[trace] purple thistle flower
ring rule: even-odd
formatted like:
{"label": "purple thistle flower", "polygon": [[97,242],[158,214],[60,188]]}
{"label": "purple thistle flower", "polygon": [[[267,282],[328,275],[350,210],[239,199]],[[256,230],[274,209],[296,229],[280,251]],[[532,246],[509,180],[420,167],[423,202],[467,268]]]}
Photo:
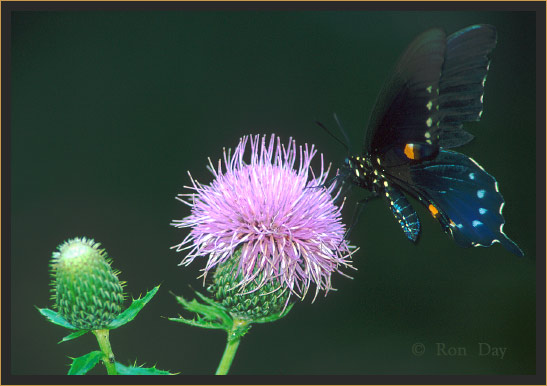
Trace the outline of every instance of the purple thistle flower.
{"label": "purple thistle flower", "polygon": [[[243,288],[252,281],[259,280],[257,289],[266,284],[278,283],[280,289],[304,298],[312,282],[316,287],[316,296],[321,289],[327,293],[331,288],[331,273],[340,271],[341,267],[351,267],[351,248],[345,239],[345,228],[341,220],[341,207],[336,207],[332,194],[334,184],[325,188],[330,166],[325,171],[321,154],[321,172],[316,178],[310,165],[312,159],[317,152],[313,145],[309,149],[307,143],[297,151],[295,141],[291,138],[287,146],[282,145],[279,138],[272,134],[268,144],[265,136],[256,135],[242,137],[233,155],[224,151],[224,170],[220,159],[216,170],[209,158],[209,169],[214,175],[214,181],[208,185],[202,185],[190,176],[192,193],[178,195],[177,199],[191,207],[191,215],[181,220],[175,220],[170,224],[178,228],[190,227],[191,231],[181,243],[173,247],[179,251],[191,249],[180,265],[188,265],[198,256],[209,256],[204,272],[204,276],[215,267],[229,259],[237,249],[242,248],[237,272],[243,277],[235,287]],[[243,160],[248,140],[252,146],[250,164]],[[298,169],[294,169],[297,157],[299,161]],[[191,197],[187,202],[183,197]]]}

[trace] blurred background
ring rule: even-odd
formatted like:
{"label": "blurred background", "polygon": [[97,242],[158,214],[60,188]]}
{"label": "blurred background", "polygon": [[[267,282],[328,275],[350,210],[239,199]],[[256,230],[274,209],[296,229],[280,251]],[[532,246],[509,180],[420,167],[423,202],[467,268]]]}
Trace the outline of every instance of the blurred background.
{"label": "blurred background", "polygon": [[[178,267],[184,255],[171,250],[188,232],[170,227],[170,221],[189,215],[189,208],[173,198],[189,183],[187,169],[203,184],[211,181],[206,158],[219,159],[223,147],[235,147],[243,134],[278,134],[286,141],[291,135],[299,144],[314,143],[327,161],[339,166],[347,152],[313,122],[317,119],[336,132],[333,112],[337,113],[357,152],[361,149],[366,124],[377,94],[399,55],[414,37],[430,27],[443,27],[449,34],[474,23],[490,23],[498,28],[498,44],[492,56],[481,122],[465,125],[477,138],[458,150],[472,157],[496,177],[505,200],[506,233],[525,251],[525,258],[515,257],[498,244],[488,248],[460,249],[421,205],[412,200],[422,221],[422,236],[416,246],[409,243],[383,200],[370,201],[350,239],[362,249],[355,255],[353,281],[339,275],[332,280],[338,290],[311,303],[311,296],[295,306],[287,317],[270,325],[256,325],[242,341],[231,374],[531,374],[535,372],[535,257],[536,253],[535,166],[535,14],[530,12],[244,11],[220,12],[187,11],[149,12],[16,12],[12,16],[11,241],[11,358],[13,374],[66,374],[70,359],[98,348],[92,334],[63,344],[56,344],[68,331],[45,321],[33,306],[50,307],[48,266],[51,254],[65,239],[80,236],[96,238],[112,257],[133,298],[161,283],[160,292],[133,322],[111,333],[111,342],[117,360],[125,364],[135,361],[186,374],[213,374],[224,349],[226,333],[176,324],[165,319],[183,312],[169,291],[189,297],[203,284],[197,278],[205,260]],[[479,343],[506,348],[504,358],[479,354]],[[367,194],[355,189],[343,212],[349,222],[356,202]],[[466,349],[466,355],[447,356],[438,350],[438,346]],[[417,344],[423,344],[423,356],[412,353]],[[105,373],[100,365],[92,373]]]}

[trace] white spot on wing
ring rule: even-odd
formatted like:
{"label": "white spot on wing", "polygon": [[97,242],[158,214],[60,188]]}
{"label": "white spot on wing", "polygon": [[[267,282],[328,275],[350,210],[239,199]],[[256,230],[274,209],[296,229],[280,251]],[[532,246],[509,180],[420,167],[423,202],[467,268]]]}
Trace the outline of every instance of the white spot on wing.
{"label": "white spot on wing", "polygon": [[472,224],[475,228],[481,225],[483,225],[483,223],[481,221],[477,220],[473,220]]}
{"label": "white spot on wing", "polygon": [[488,210],[484,208],[479,208],[479,213],[482,215],[484,215]]}
{"label": "white spot on wing", "polygon": [[486,191],[484,189],[481,189],[477,191],[477,197],[483,199],[486,193]]}

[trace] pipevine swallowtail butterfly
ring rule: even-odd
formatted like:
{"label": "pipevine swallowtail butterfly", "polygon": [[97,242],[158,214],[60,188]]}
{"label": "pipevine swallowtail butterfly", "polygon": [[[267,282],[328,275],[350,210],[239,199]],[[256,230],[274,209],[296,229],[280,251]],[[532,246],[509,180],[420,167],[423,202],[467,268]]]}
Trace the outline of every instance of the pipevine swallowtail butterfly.
{"label": "pipevine swallowtail butterfly", "polygon": [[373,193],[369,198],[384,196],[408,239],[415,242],[420,232],[420,222],[417,214],[405,195],[412,196],[421,202],[440,223],[444,231],[452,236],[455,242],[462,247],[479,246],[490,246],[498,242],[511,252],[522,256],[523,252],[503,231],[504,219],[502,215],[504,201],[499,191],[497,181],[469,156],[448,149],[458,147],[469,142],[474,137],[462,128],[464,122],[480,120],[483,109],[484,86],[490,62],[489,55],[496,45],[497,35],[495,27],[488,25],[472,25],[447,37],[442,29],[431,29],[418,36],[408,47],[399,60],[391,77],[384,85],[373,109],[366,133],[362,156],[347,157],[337,179],[339,183],[361,187]]}

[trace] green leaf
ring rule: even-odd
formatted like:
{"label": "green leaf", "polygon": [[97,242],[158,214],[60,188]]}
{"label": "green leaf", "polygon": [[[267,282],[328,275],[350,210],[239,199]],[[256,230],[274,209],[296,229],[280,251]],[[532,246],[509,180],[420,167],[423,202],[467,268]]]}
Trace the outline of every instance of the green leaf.
{"label": "green leaf", "polygon": [[80,330],[65,336],[61,341],[57,342],[60,343],[74,339],[75,339],[89,332],[89,330]]}
{"label": "green leaf", "polygon": [[187,319],[179,315],[179,318],[168,318],[169,320],[203,328],[214,329],[223,329],[227,331],[230,331],[233,325],[233,319],[223,306],[204,296],[198,292],[195,294],[207,304],[203,304],[194,299],[189,301],[180,296],[174,295],[176,299],[186,310],[197,314],[197,319]]}
{"label": "green leaf", "polygon": [[171,373],[168,371],[156,369],[155,366],[148,368],[140,366],[126,366],[118,362],[115,363],[117,373],[120,375],[174,375],[177,373]]}
{"label": "green leaf", "polygon": [[225,310],[225,309],[223,306],[216,302],[214,300],[207,297],[201,293],[196,291],[194,291],[199,298],[203,301],[211,305],[222,309]]}
{"label": "green leaf", "polygon": [[123,312],[109,324],[108,329],[115,329],[133,320],[146,304],[152,299],[159,289],[159,285],[153,289],[146,294],[143,298],[134,299],[131,305]]}
{"label": "green leaf", "polygon": [[210,321],[216,321],[221,320],[223,324],[230,325],[233,323],[233,319],[223,306],[204,296],[198,292],[195,293],[203,300],[206,301],[209,305],[200,303],[195,299],[188,301],[180,296],[176,296],[176,300],[188,311],[203,315],[203,319]]}
{"label": "green leaf", "polygon": [[50,309],[46,308],[40,308],[36,307],[40,313],[44,316],[52,323],[67,328],[67,329],[78,330],[78,329],[71,324],[62,316],[58,313]]}
{"label": "green leaf", "polygon": [[102,359],[103,355],[102,351],[93,351],[89,353],[77,358],[70,358],[74,360],[73,361],[68,373],[68,375],[85,375],[89,371]]}
{"label": "green leaf", "polygon": [[182,323],[197,327],[212,329],[219,329],[228,330],[227,326],[224,324],[220,323],[216,323],[199,318],[196,320],[186,319],[182,317],[178,317],[180,318],[167,318],[168,320]]}

